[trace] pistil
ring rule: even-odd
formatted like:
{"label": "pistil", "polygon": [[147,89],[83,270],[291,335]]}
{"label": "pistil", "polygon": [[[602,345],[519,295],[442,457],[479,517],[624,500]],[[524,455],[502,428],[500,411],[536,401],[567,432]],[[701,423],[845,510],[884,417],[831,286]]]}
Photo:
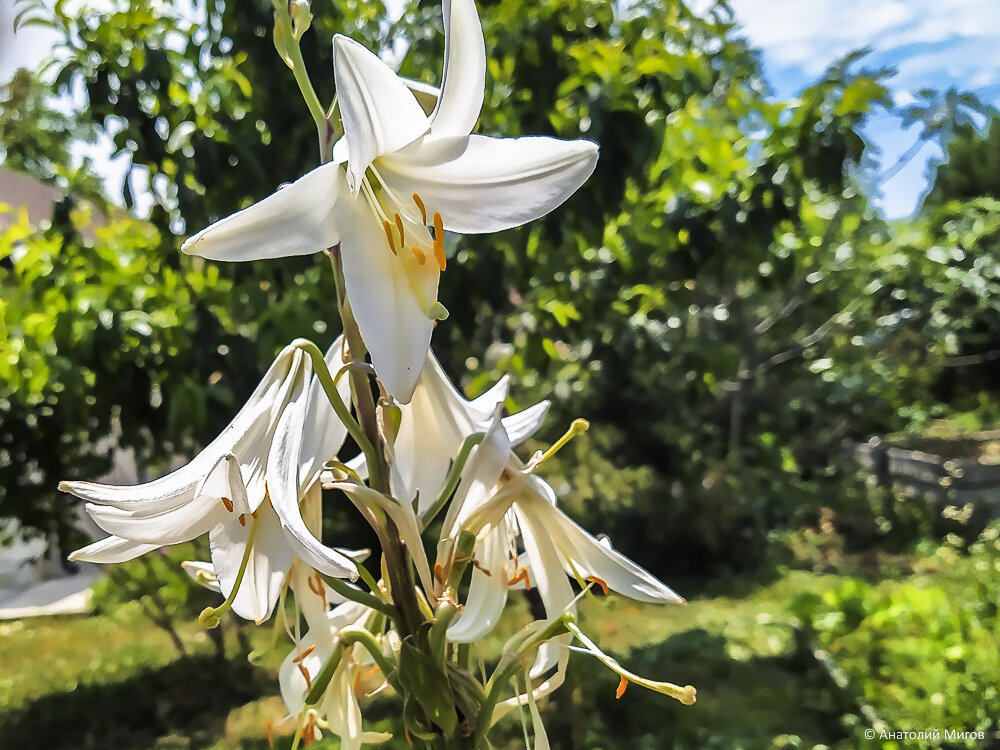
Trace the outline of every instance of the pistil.
{"label": "pistil", "polygon": [[203,627],[211,629],[219,626],[221,622],[221,615],[230,609],[236,597],[246,571],[250,557],[252,553],[258,524],[257,519],[253,519],[236,579],[231,592],[224,602],[218,607],[206,607],[199,616],[199,622]]}

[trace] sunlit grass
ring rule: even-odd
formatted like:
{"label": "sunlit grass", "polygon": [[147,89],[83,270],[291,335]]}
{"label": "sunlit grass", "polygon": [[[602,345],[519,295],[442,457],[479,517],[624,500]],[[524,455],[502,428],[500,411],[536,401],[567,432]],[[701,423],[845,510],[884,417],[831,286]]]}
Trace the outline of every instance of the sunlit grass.
{"label": "sunlit grass", "polygon": [[[698,703],[688,708],[633,686],[616,701],[617,677],[583,654],[573,658],[567,686],[544,706],[552,739],[572,743],[561,747],[611,748],[606,738],[619,732],[625,746],[651,750],[673,746],[772,747],[850,744],[840,723],[842,705],[812,661],[803,658],[789,601],[804,593],[820,594],[839,585],[847,575],[786,569],[761,577],[730,580],[715,593],[683,591],[692,597],[686,606],[646,606],[616,597],[587,596],[580,605],[582,627],[601,645],[638,673],[698,688]],[[20,724],[41,720],[60,710],[81,724],[79,739],[71,731],[22,741],[19,748],[106,748],[106,724],[113,724],[115,748],[267,748],[269,728],[281,748],[293,729],[277,692],[276,670],[288,647],[283,644],[267,655],[261,668],[219,663],[207,635],[193,622],[180,623],[179,631],[191,656],[182,660],[166,634],[150,625],[135,606],[124,605],[112,615],[26,620],[0,624],[0,730],[20,726],[20,738],[35,736]],[[526,604],[520,598],[484,649],[494,656],[507,636],[529,619]],[[365,713],[366,728],[400,731],[391,701],[379,700]],[[511,750],[523,744],[516,714],[494,732],[495,746]],[[914,578],[924,581],[945,573],[923,566]],[[398,736],[384,747],[406,749],[405,739]],[[267,635],[257,628],[252,645],[262,646]],[[337,747],[332,739],[321,746]],[[895,586],[891,579],[879,585]]]}

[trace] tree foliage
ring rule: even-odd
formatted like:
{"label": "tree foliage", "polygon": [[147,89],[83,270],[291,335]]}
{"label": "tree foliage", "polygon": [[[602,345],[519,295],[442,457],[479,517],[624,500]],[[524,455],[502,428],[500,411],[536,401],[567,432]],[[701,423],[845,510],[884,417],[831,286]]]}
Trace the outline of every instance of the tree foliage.
{"label": "tree foliage", "polygon": [[[586,415],[597,429],[575,447],[581,462],[563,496],[631,548],[651,550],[642,562],[655,566],[735,564],[760,549],[769,528],[806,515],[837,493],[839,441],[903,426],[915,408],[942,395],[941,369],[954,357],[981,353],[992,333],[996,293],[991,247],[997,207],[988,201],[951,210],[932,228],[899,231],[881,220],[859,188],[869,166],[860,129],[872,110],[889,105],[881,73],[863,70],[858,55],[846,57],[792,100],[771,98],[756,54],[739,35],[724,1],[696,14],[682,1],[611,3],[595,0],[484,0],[480,4],[491,61],[479,132],[591,137],[603,146],[596,174],[563,208],[530,226],[485,238],[448,239],[449,266],[441,281],[453,315],[435,331],[434,348],[475,393],[506,371],[516,376],[521,407],[531,398],[553,398],[552,437],[570,417]],[[7,324],[22,340],[19,362],[35,357],[59,377],[37,376],[9,390],[7,423],[26,429],[32,407],[45,402],[62,417],[31,428],[34,442],[5,472],[50,494],[55,477],[93,474],[93,445],[121,419],[123,444],[139,444],[159,457],[210,438],[276,350],[296,335],[332,337],[328,269],[309,257],[231,266],[191,263],[176,252],[181,236],[262,197],[316,165],[313,126],[271,44],[269,3],[206,0],[184,15],[173,6],[118,0],[70,15],[61,3],[45,13],[66,40],[51,74],[54,92],[85,91],[79,126],[109,135],[134,166],[134,181],[146,174],[156,202],[149,222],[117,224],[96,244],[49,235],[26,240],[29,253],[47,258],[64,294],[50,332],[30,333],[23,322],[43,313],[46,282],[20,260],[4,280],[21,302],[6,308]],[[330,38],[340,31],[398,60],[403,74],[435,84],[441,68],[440,4],[429,0],[410,2],[397,22],[389,22],[379,1],[335,0],[317,9],[303,52],[322,101],[333,98]],[[30,471],[34,452],[67,433],[74,445],[40,476]],[[5,509],[43,526],[54,501],[30,511],[8,493]],[[84,374],[69,396],[50,393],[72,368]],[[100,304],[112,312],[110,328],[101,322]],[[81,295],[89,301],[74,325]],[[612,466],[626,479],[608,480]],[[24,167],[43,174],[42,161]],[[147,292],[124,296],[136,284]]]}

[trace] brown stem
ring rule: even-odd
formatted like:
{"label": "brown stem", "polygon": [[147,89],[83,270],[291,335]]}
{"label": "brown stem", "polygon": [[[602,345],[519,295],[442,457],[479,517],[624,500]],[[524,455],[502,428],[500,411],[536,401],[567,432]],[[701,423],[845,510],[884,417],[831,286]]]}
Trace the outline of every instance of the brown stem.
{"label": "brown stem", "polygon": [[[406,628],[413,633],[424,620],[414,594],[414,585],[409,561],[395,525],[389,518],[382,518],[382,523],[376,526],[386,563],[394,603],[400,612]],[[359,424],[369,441],[376,447],[374,461],[368,468],[371,488],[386,495],[391,495],[388,467],[379,433],[374,400],[368,375],[363,368],[353,367],[349,369],[352,397]],[[367,350],[351,309],[345,286],[340,245],[328,249],[335,280],[339,310],[349,354],[349,361],[363,364]],[[379,525],[385,530],[379,534]]]}

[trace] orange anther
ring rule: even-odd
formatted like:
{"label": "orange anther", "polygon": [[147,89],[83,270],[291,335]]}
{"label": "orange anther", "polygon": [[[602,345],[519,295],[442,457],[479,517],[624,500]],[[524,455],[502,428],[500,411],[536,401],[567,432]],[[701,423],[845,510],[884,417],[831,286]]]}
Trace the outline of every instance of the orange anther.
{"label": "orange anther", "polygon": [[434,577],[438,582],[443,584],[445,581],[444,566],[440,562],[436,562],[434,566]]}
{"label": "orange anther", "polygon": [[601,588],[606,596],[609,592],[609,588],[605,581],[600,578],[596,576],[591,576],[586,579],[589,583],[594,583],[601,587]]}
{"label": "orange anther", "polygon": [[439,212],[435,212],[434,217],[434,253],[439,267],[442,272],[446,270],[446,259],[443,240],[444,232],[443,221]]}
{"label": "orange anther", "polygon": [[425,204],[417,193],[413,193],[412,196],[414,202],[417,206],[421,213],[422,218],[422,222],[426,227],[427,223],[427,216]]}
{"label": "orange anther", "polygon": [[487,576],[493,576],[490,570],[482,566],[474,557],[471,561],[472,565],[483,573]]}
{"label": "orange anther", "polygon": [[297,664],[307,657],[315,650],[317,644],[313,644],[306,649],[300,654],[293,658],[293,662]]}
{"label": "orange anther", "polygon": [[395,245],[395,241],[391,226],[388,221],[383,221],[383,226],[387,239],[390,248],[393,254],[396,255],[399,254]]}
{"label": "orange anther", "polygon": [[274,746],[273,725],[271,721],[267,721],[265,724],[265,731],[269,747],[273,750]]}
{"label": "orange anther", "polygon": [[515,576],[508,581],[508,585],[511,586],[523,581],[525,585],[526,590],[531,590],[531,585],[530,578],[527,570],[524,566],[520,567]]}
{"label": "orange anther", "polygon": [[402,220],[400,215],[397,211],[394,216],[397,229],[398,229],[400,237],[400,245],[401,247],[405,245],[405,239],[404,228]]}
{"label": "orange anther", "polygon": [[238,521],[241,526],[244,527],[246,526],[246,514],[240,514],[238,517]]}
{"label": "orange anther", "polygon": [[228,512],[233,512],[234,508],[233,502],[229,498],[223,497],[220,499]]}
{"label": "orange anther", "polygon": [[420,265],[424,265],[426,262],[426,255],[418,248],[412,246],[411,251],[416,259]]}
{"label": "orange anther", "polygon": [[625,692],[628,686],[629,682],[627,678],[623,675],[621,677],[619,685],[616,691],[616,699],[620,699]]}
{"label": "orange anther", "polygon": [[315,721],[316,717],[314,713],[310,712],[306,723],[303,728],[302,737],[303,742],[307,746],[311,745],[316,739],[316,734]]}
{"label": "orange anther", "polygon": [[303,676],[306,682],[307,691],[311,691],[312,687],[311,678],[309,673],[307,669],[299,662],[297,666],[300,672]]}

